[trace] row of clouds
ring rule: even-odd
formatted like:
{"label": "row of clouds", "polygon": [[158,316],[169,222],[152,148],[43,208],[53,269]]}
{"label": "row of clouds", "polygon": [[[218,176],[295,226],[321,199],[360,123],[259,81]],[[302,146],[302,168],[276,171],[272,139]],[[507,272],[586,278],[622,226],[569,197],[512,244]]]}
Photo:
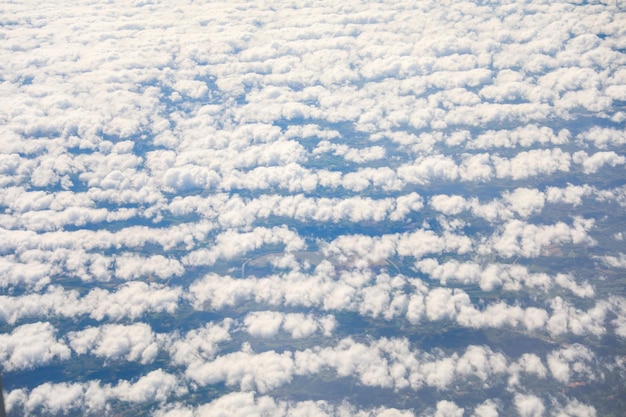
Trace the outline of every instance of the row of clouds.
{"label": "row of clouds", "polygon": [[[222,403],[229,403],[232,396],[253,398],[255,391],[262,394],[288,382],[297,375],[315,375],[327,369],[341,376],[355,377],[363,386],[390,388],[397,392],[405,389],[418,390],[424,387],[434,387],[444,391],[470,384],[480,384],[483,389],[504,384],[518,412],[523,416],[543,415],[545,409],[543,400],[535,395],[518,393],[520,381],[525,379],[542,380],[551,377],[566,386],[570,381],[593,380],[602,377],[593,353],[580,344],[553,350],[543,359],[533,354],[524,354],[514,361],[485,347],[471,345],[461,354],[446,355],[441,352],[429,353],[411,349],[406,339],[381,339],[362,344],[349,338],[340,341],[333,347],[308,349],[299,351],[278,353],[273,350],[255,354],[248,345],[244,345],[241,351],[219,356],[204,363],[193,363],[185,372],[186,377],[202,386],[222,381],[229,385],[240,385],[243,392],[225,395],[197,411],[202,415]],[[132,382],[121,380],[116,385],[104,384],[97,380],[80,383],[45,383],[30,390],[17,389],[7,393],[8,410],[21,406],[26,413],[41,410],[52,413],[80,409],[90,414],[106,409],[107,403],[115,400],[134,403],[161,402],[161,416],[193,415],[191,407],[172,403],[164,405],[165,401],[182,396],[195,389],[178,376],[158,369]],[[464,411],[450,400],[437,403],[435,416],[462,416]],[[489,400],[475,408],[475,416],[495,416],[502,405],[501,400],[497,403]],[[581,413],[572,415],[595,416],[595,408],[574,401],[567,406]],[[415,415],[410,411],[390,411],[381,407],[375,415]],[[192,346],[202,353],[207,354],[207,340],[200,346]],[[211,343],[226,338],[218,329]],[[309,413],[316,409],[314,404],[309,404]],[[331,403],[322,406],[332,408]]]}
{"label": "row of clouds", "polygon": [[6,208],[4,214],[0,215],[0,223],[5,230],[30,230],[40,232],[51,232],[70,227],[113,224],[130,220],[169,216],[186,217],[197,215],[208,221],[212,221],[215,228],[244,228],[265,221],[269,218],[278,218],[317,223],[404,221],[411,219],[415,213],[423,213],[429,208],[445,215],[454,216],[467,212],[476,217],[495,223],[514,218],[524,218],[541,214],[547,204],[563,204],[577,207],[586,202],[615,200],[621,203],[622,188],[601,189],[587,185],[568,184],[563,187],[549,186],[544,189],[521,187],[502,192],[500,197],[485,202],[474,196],[436,194],[426,199],[414,191],[394,197],[378,198],[357,196],[335,197],[311,197],[299,192],[292,195],[266,194],[256,197],[244,197],[219,193],[203,196],[194,195],[174,198],[168,202],[162,201],[142,210],[135,208],[123,208],[116,210],[100,208],[85,194],[60,193],[72,197],[67,206],[62,207],[55,204],[56,198],[61,196],[42,192],[30,192],[21,187],[7,187],[0,192],[0,200]]}
{"label": "row of clouds", "polygon": [[[0,268],[6,276],[0,287],[11,288],[18,286],[39,289],[51,282],[51,278],[62,274],[86,281],[132,280],[139,278],[163,280],[184,275],[186,268],[232,261],[261,250],[283,250],[288,253],[307,249],[307,237],[286,226],[243,228],[242,232],[232,228],[218,233],[219,229],[211,220],[195,223],[184,223],[164,228],[135,226],[115,231],[99,230],[57,231],[45,233],[15,230],[0,230],[3,240],[0,249],[5,255],[0,262]],[[546,254],[550,248],[566,245],[593,246],[596,242],[592,235],[596,221],[576,216],[572,220],[541,224],[515,219],[506,220],[489,233],[474,236],[466,234],[463,221],[440,219],[432,226],[440,226],[442,230],[435,232],[427,222],[410,232],[388,233],[378,235],[346,234],[327,242],[319,242],[325,256],[342,264],[351,264],[362,267],[395,258],[414,258],[418,260],[427,255],[447,254],[489,256],[534,258]],[[466,205],[478,210],[482,207],[476,201],[466,202],[462,197],[438,195],[431,200],[439,210],[450,211]],[[161,255],[140,255],[133,252],[152,245],[161,246],[162,250],[178,249],[182,255],[178,258]],[[419,196],[413,195],[405,199],[401,196],[391,214],[418,208],[421,204]],[[525,212],[540,204],[525,198],[515,209]],[[375,204],[353,209],[362,218],[372,212],[378,211]],[[520,194],[542,196],[533,191],[517,190],[513,195]],[[116,256],[103,253],[111,250],[121,251]],[[498,211],[505,219],[507,210]],[[231,222],[238,216],[233,214]]]}
{"label": "row of clouds", "polygon": [[[180,389],[170,375],[155,370],[133,384],[121,383],[115,386],[101,385],[97,382],[65,384],[48,384],[37,387],[29,392],[25,390],[11,393],[7,401],[10,410],[20,407],[27,413],[41,410],[52,413],[81,410],[89,415],[96,415],[107,409],[107,401],[116,400],[131,403],[150,401],[162,401],[167,394],[176,393],[181,394]],[[165,405],[161,404],[154,414],[158,417],[195,417],[209,415],[222,415],[247,417],[253,415],[270,415],[280,417],[415,417],[413,410],[405,410],[383,406],[369,409],[359,408],[348,402],[337,405],[324,401],[292,401],[278,400],[270,396],[262,396],[247,392],[227,394],[209,403],[192,407],[177,403]],[[502,400],[487,400],[472,409],[466,409],[449,400],[440,400],[435,406],[418,415],[424,417],[497,417],[505,406]],[[591,417],[596,416],[596,409],[577,400],[568,398],[564,400],[549,399],[550,415],[556,417],[564,416]],[[537,417],[543,415],[546,410],[545,401],[539,397],[531,394],[516,393],[511,401],[514,408],[520,417]]]}
{"label": "row of clouds", "polygon": [[[458,288],[439,287],[431,288],[420,279],[401,276],[377,275],[352,271],[348,271],[335,275],[328,266],[321,264],[313,275],[295,272],[258,278],[253,277],[244,279],[211,274],[193,283],[189,289],[189,296],[196,309],[220,310],[244,305],[251,302],[276,308],[313,308],[328,312],[339,311],[357,312],[364,317],[378,318],[389,321],[402,319],[414,324],[429,322],[451,321],[462,327],[474,329],[499,328],[519,329],[530,334],[547,335],[556,339],[569,334],[602,336],[609,331],[621,336],[623,332],[624,298],[619,296],[613,296],[605,300],[597,300],[593,306],[585,310],[560,296],[544,299],[545,306],[525,306],[521,300],[510,304],[505,301],[496,301],[481,305],[474,303],[466,291]],[[557,285],[586,296],[589,290],[588,286],[576,284],[570,276],[558,275],[550,285]],[[533,285],[533,279],[547,279],[545,275],[524,273],[523,269],[502,267],[503,273],[514,279],[525,277]],[[494,273],[493,269],[483,272],[487,274]]]}
{"label": "row of clouds", "polygon": [[0,356],[5,370],[10,371],[39,368],[50,364],[69,361],[75,355],[90,355],[109,362],[129,361],[146,365],[154,362],[160,352],[168,352],[170,365],[184,367],[187,378],[201,385],[215,384],[221,382],[248,390],[267,392],[291,381],[294,376],[312,375],[331,370],[341,377],[354,377],[366,386],[397,389],[432,387],[446,390],[460,385],[465,378],[477,377],[485,387],[506,382],[509,387],[520,385],[523,374],[532,374],[543,379],[549,374],[558,381],[565,384],[583,379],[587,381],[603,377],[596,369],[598,362],[590,349],[582,345],[567,345],[548,354],[544,361],[534,353],[523,353],[516,362],[485,346],[469,346],[462,355],[442,356],[442,351],[425,352],[412,348],[407,339],[371,339],[367,342],[359,342],[350,337],[337,341],[335,346],[317,346],[295,351],[285,350],[281,353],[271,350],[255,353],[247,341],[243,343],[241,350],[228,353],[224,348],[246,335],[243,340],[263,341],[286,336],[294,340],[309,338],[315,334],[331,340],[338,324],[333,315],[320,316],[267,311],[249,312],[242,320],[227,319],[184,332],[155,333],[147,323],[119,324],[105,324],[98,327],[89,327],[59,336],[57,329],[48,322],[38,322],[21,325],[8,334],[1,335],[2,345]]}
{"label": "row of clouds", "polygon": [[[396,162],[397,167],[360,167],[347,172],[325,168],[311,168],[308,161],[269,161],[254,162],[247,169],[227,168],[212,153],[194,149],[191,156],[164,150],[151,151],[146,163],[150,168],[137,166],[121,167],[128,155],[108,155],[97,153],[90,155],[98,164],[72,168],[76,173],[70,187],[76,190],[83,186],[90,188],[86,193],[70,196],[68,192],[52,196],[36,192],[20,192],[20,186],[31,184],[39,187],[52,186],[56,184],[36,184],[26,166],[33,166],[32,159],[15,156],[14,164],[3,168],[0,179],[0,184],[14,192],[4,191],[3,201],[18,200],[10,205],[20,205],[24,208],[51,206],[49,213],[58,216],[46,228],[71,224],[81,226],[88,223],[122,220],[132,217],[138,213],[129,209],[110,212],[98,207],[105,203],[162,205],[166,194],[202,190],[223,191],[252,190],[256,192],[279,189],[293,193],[303,192],[310,193],[320,189],[336,190],[341,189],[352,192],[401,191],[409,187],[426,185],[436,182],[476,182],[483,183],[493,180],[527,180],[549,175],[567,173],[590,175],[623,165],[626,161],[624,156],[614,151],[603,150],[591,153],[581,150],[571,153],[558,148],[524,150],[510,157],[486,153],[463,153],[456,157],[437,152],[418,156],[409,162]],[[278,155],[294,155],[289,149],[285,150],[279,142],[264,145],[264,150],[255,149],[251,151],[258,159],[266,152],[274,152]],[[23,213],[22,216],[35,216],[28,222],[46,227],[44,213]],[[109,164],[102,162],[114,158],[122,158],[120,162]],[[11,218],[4,215],[5,227],[11,227]],[[235,155],[241,155],[241,151],[233,149]],[[53,174],[46,174],[45,178],[54,178]],[[57,158],[53,154],[45,158]]]}
{"label": "row of clouds", "polygon": [[[189,303],[197,310],[220,310],[241,306],[249,302],[276,307],[316,308],[326,311],[355,311],[363,316],[388,320],[403,318],[411,322],[451,320],[466,328],[491,328],[510,327],[557,336],[572,333],[576,335],[603,335],[610,329],[623,336],[624,298],[617,295],[597,300],[594,306],[586,310],[575,307],[570,299],[594,297],[595,290],[588,282],[578,283],[572,275],[562,274],[533,273],[522,265],[490,264],[483,269],[479,264],[450,261],[441,264],[434,258],[425,258],[415,264],[418,270],[440,286],[415,278],[376,272],[370,269],[337,269],[328,261],[321,262],[312,273],[295,270],[263,277],[234,278],[226,275],[210,274],[191,283],[188,288],[136,281],[129,282],[112,291],[96,288],[83,294],[54,285],[47,287],[45,292],[11,296],[1,295],[0,320],[13,325],[28,320],[52,317],[76,319],[82,317],[100,321],[137,320],[152,312],[176,316],[181,305]],[[525,306],[526,302],[519,300],[511,305],[504,300],[478,306],[463,289],[447,287],[449,283],[475,284],[485,291],[502,290],[510,294],[523,291],[542,296],[544,304]],[[251,324],[255,335],[272,335],[282,327],[297,335],[316,330],[316,323],[301,318],[285,321],[280,313],[258,316],[256,324]],[[325,332],[332,328],[331,323],[325,323]],[[607,321],[613,314],[617,315],[607,326]]]}
{"label": "row of clouds", "polygon": [[[124,22],[94,20],[91,5],[83,4],[80,9],[64,7],[60,15],[40,19],[39,31],[24,27],[2,51],[12,54],[14,65],[6,75],[13,108],[17,115],[11,128],[21,134],[74,134],[88,139],[100,133],[123,136],[149,130],[175,142],[182,140],[181,132],[198,133],[211,124],[199,116],[214,114],[221,121],[269,121],[298,117],[354,121],[361,130],[391,130],[405,125],[438,129],[454,124],[483,125],[488,121],[564,118],[583,109],[601,114],[624,97],[622,59],[619,50],[619,19],[601,7],[578,7],[574,5],[534,5],[532,11],[536,19],[514,19],[521,6],[450,4],[451,15],[442,16],[437,7],[414,5],[398,10],[397,4],[381,5],[367,13],[330,4],[295,9],[278,4],[274,10],[246,5],[228,10],[209,3],[181,8],[174,23],[167,7],[155,5],[147,9],[114,3],[106,9],[124,14]],[[69,51],[54,47],[54,41],[40,38],[76,21],[89,22],[90,31],[81,30],[81,42],[70,42]],[[175,126],[160,112],[162,87],[173,103],[190,100],[198,110],[190,115],[182,109],[169,117]],[[9,46],[17,42],[38,48],[38,60],[29,59],[29,48]],[[229,100],[245,96],[247,103],[234,107]],[[28,16],[28,11],[12,6],[14,16]],[[422,23],[410,30],[406,25],[409,21]],[[163,40],[157,49],[153,38]],[[309,24],[300,23],[304,13]],[[351,20],[362,13],[370,16]]]}

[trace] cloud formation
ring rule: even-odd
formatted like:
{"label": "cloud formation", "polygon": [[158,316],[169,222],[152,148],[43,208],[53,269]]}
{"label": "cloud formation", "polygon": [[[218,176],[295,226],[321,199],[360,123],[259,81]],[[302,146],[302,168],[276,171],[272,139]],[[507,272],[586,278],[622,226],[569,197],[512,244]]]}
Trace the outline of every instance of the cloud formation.
{"label": "cloud formation", "polygon": [[159,416],[241,415],[312,416],[587,416],[616,414],[607,398],[624,398],[621,348],[626,332],[626,296],[620,283],[626,265],[624,239],[626,90],[624,12],[616,2],[363,2],[209,2],[172,5],[155,1],[59,4],[52,8],[38,0],[5,4],[0,28],[0,198],[0,357],[9,407],[15,415],[150,413]]}

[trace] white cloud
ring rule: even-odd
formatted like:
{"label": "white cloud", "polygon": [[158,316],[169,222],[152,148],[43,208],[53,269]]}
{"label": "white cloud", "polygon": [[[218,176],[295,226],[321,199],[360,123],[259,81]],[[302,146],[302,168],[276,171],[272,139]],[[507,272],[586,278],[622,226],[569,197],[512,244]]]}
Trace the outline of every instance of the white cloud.
{"label": "white cloud", "polygon": [[117,385],[103,384],[97,380],[88,381],[83,383],[76,382],[46,383],[37,386],[29,391],[24,389],[10,391],[7,396],[7,406],[8,412],[21,411],[29,415],[40,413],[55,414],[73,414],[79,412],[91,414],[106,412],[111,402],[116,401],[135,403],[157,402],[162,403],[173,395],[180,395],[187,392],[186,388],[179,383],[174,375],[166,373],[161,368],[146,374],[135,381],[120,380]]}
{"label": "white cloud", "polygon": [[526,257],[535,257],[541,255],[543,250],[551,245],[566,244],[594,243],[593,239],[588,235],[588,231],[593,227],[594,221],[590,219],[575,218],[571,226],[563,222],[558,222],[551,225],[540,225],[530,224],[517,220],[510,220],[503,225],[500,231],[493,234],[489,239],[488,243],[481,246],[480,252],[495,252],[502,256],[509,257],[520,255]]}
{"label": "white cloud", "polygon": [[248,333],[252,336],[266,338],[275,336],[278,332],[283,321],[283,316],[280,312],[268,311],[262,312],[254,312],[248,313],[244,319],[244,324]]}
{"label": "white cloud", "polygon": [[595,126],[590,129],[579,134],[577,138],[583,140],[591,142],[599,149],[606,149],[606,147],[623,145],[626,141],[626,136],[621,129],[604,128]]}
{"label": "white cloud", "polygon": [[158,352],[159,348],[157,337],[152,331],[149,325],[142,323],[136,323],[131,325],[109,324],[99,327],[92,327],[84,330],[68,333],[69,344],[77,354],[90,354],[112,360],[124,359],[130,361],[136,361],[145,364],[153,362]]}
{"label": "white cloud", "polygon": [[453,402],[445,400],[437,402],[436,411],[433,417],[462,417],[464,413],[464,409],[458,406]]}
{"label": "white cloud", "polygon": [[[612,342],[626,335],[624,301],[605,286],[626,264],[620,247],[622,228],[613,208],[626,205],[624,187],[612,185],[624,163],[624,123],[623,13],[608,4],[427,3],[417,2],[275,4],[206,2],[171,6],[154,2],[61,5],[43,14],[39,2],[7,3],[0,52],[7,64],[0,69],[0,316],[5,325],[0,357],[6,370],[28,373],[59,360],[78,370],[91,354],[108,361],[135,361],[133,377],[113,385],[98,381],[45,383],[31,389],[17,387],[8,395],[10,407],[25,414],[107,414],[128,403],[168,416],[216,414],[407,416],[414,412],[381,405],[367,410],[338,401],[289,401],[295,376],[346,376],[358,384],[345,395],[358,394],[365,384],[375,402],[380,388],[447,390],[425,410],[415,409],[415,414],[492,416],[515,410],[521,415],[593,415],[604,411],[561,396],[561,384],[590,376],[587,370],[606,365],[591,335]],[[400,335],[403,331],[432,333],[460,328],[471,334],[485,328],[509,328],[521,337],[584,341],[543,355],[532,345],[513,360],[500,353],[498,339],[492,347],[459,344],[458,349],[419,351]],[[478,396],[473,404],[460,403],[456,387],[465,381],[511,391],[512,406]],[[280,399],[233,391],[203,406],[175,402],[195,399],[197,385],[224,383],[232,390],[269,392],[280,387]],[[198,328],[158,335],[144,321],[179,315],[209,320]],[[600,275],[583,276],[563,254],[573,245],[577,257],[591,252]],[[253,352],[248,344],[240,352],[232,347],[249,340],[271,349],[285,337],[300,350]],[[346,321],[352,314],[391,338],[356,335]],[[268,256],[267,270],[257,278],[240,266],[257,254]],[[545,393],[539,395],[529,382],[547,376]],[[154,370],[157,355],[172,368]],[[299,251],[317,251],[310,262]],[[70,327],[87,319],[92,327]],[[605,231],[614,236],[608,252]]]}
{"label": "white cloud", "polygon": [[166,279],[175,276],[179,276],[184,273],[184,269],[180,262],[175,259],[167,258],[161,255],[155,255],[145,258],[128,254],[123,254],[120,256],[115,256],[115,263],[116,265],[115,276],[126,280],[155,276],[161,279]]}
{"label": "white cloud", "polygon": [[546,201],[553,203],[565,203],[577,206],[582,203],[582,197],[589,195],[593,189],[589,185],[576,186],[569,183],[566,188],[550,187],[546,188]]}
{"label": "white cloud", "polygon": [[486,401],[474,409],[474,414],[473,412],[472,417],[499,417],[498,409],[497,405],[491,400],[486,400]]}
{"label": "white cloud", "polygon": [[52,266],[43,263],[35,262],[25,264],[20,262],[16,262],[11,256],[0,258],[0,273],[3,278],[0,282],[0,287],[9,287],[16,286],[21,284],[36,289],[40,289],[50,282],[50,275],[56,270]]}
{"label": "white cloud", "polygon": [[261,393],[265,393],[290,381],[293,377],[294,365],[291,352],[284,352],[280,354],[274,351],[268,351],[256,354],[244,346],[243,351],[233,353],[220,356],[213,360],[200,365],[189,366],[185,372],[186,376],[201,385],[213,384],[223,382],[230,386],[238,386],[243,391],[253,390]]}
{"label": "white cloud", "polygon": [[85,315],[100,321],[107,319],[118,321],[126,318],[135,319],[140,317],[149,312],[166,312],[172,315],[178,308],[178,302],[182,293],[182,289],[175,287],[165,287],[161,285],[134,281],[121,285],[114,293],[98,288],[91,290],[81,298],[76,290],[64,290],[59,286],[49,286],[44,293],[32,293],[14,297],[0,296],[4,303],[0,309],[0,318],[12,324],[29,317],[41,318],[56,315],[63,317],[75,318]]}
{"label": "white cloud", "polygon": [[613,167],[626,163],[626,157],[618,154],[613,151],[609,151],[597,152],[590,156],[584,151],[577,151],[572,156],[573,162],[583,165],[583,172],[586,174],[593,174],[597,172],[605,165],[609,165]]}
{"label": "white cloud", "polygon": [[193,408],[179,404],[169,404],[161,407],[154,414],[158,417],[197,417],[207,415],[243,417],[254,415],[270,415],[278,417],[341,417],[350,415],[361,417],[412,417],[416,415],[411,411],[385,407],[379,407],[371,409],[360,409],[347,401],[337,405],[331,403],[327,401],[314,401],[310,400],[298,401],[291,401],[277,400],[269,396],[260,396],[250,392],[232,392],[224,395],[208,403]]}
{"label": "white cloud", "polygon": [[25,324],[13,329],[10,334],[4,334],[0,335],[0,360],[3,364],[3,368],[8,371],[29,369],[48,364],[55,360],[66,360],[70,358],[70,350],[64,342],[56,338],[57,330],[50,323],[42,322],[34,322],[36,323]]}
{"label": "white cloud", "polygon": [[[467,143],[467,148],[472,149],[507,148],[528,147],[538,144],[545,145],[549,144],[560,145],[568,143],[570,135],[568,131],[564,129],[558,132],[555,132],[547,126],[528,125],[514,129],[500,130],[497,131],[491,130],[481,134],[470,142]],[[498,77],[502,77],[504,73],[512,73],[509,69],[499,73]],[[483,88],[482,94],[492,86]]]}
{"label": "white cloud", "polygon": [[528,395],[521,394],[517,393],[514,398],[514,403],[518,413],[522,417],[539,417],[543,416],[545,411],[545,407],[542,400],[538,397],[532,394]]}
{"label": "white cloud", "polygon": [[247,331],[251,336],[265,338],[274,337],[281,329],[290,334],[292,338],[298,339],[311,336],[315,332],[320,331],[326,336],[330,336],[336,325],[335,316],[329,315],[319,318],[310,314],[306,315],[301,313],[283,313],[271,311],[261,311],[248,313],[243,321]]}
{"label": "white cloud", "polygon": [[569,172],[571,159],[570,154],[558,148],[552,149],[539,149],[520,152],[515,157],[508,159],[496,156],[492,156],[495,171],[498,178],[509,178],[515,180],[525,179],[533,176],[544,175],[549,175],[558,172]]}
{"label": "white cloud", "polygon": [[120,381],[116,386],[111,389],[111,396],[120,400],[128,402],[143,403],[150,401],[164,402],[174,393],[179,395],[186,392],[186,388],[180,385],[177,376],[167,373],[160,369],[158,369],[143,376],[134,382]]}
{"label": "white cloud", "polygon": [[597,416],[595,407],[580,402],[579,400],[575,399],[570,400],[568,399],[567,403],[557,409],[555,415],[558,417],[565,417],[569,416],[576,417],[593,417]]}
{"label": "white cloud", "polygon": [[573,345],[557,350],[550,352],[547,357],[547,361],[548,367],[553,377],[560,382],[564,384],[568,384],[572,381],[572,377],[575,375],[576,380],[583,379],[587,381],[595,379],[594,364],[595,355],[587,348],[579,344],[573,344]]}
{"label": "white cloud", "polygon": [[553,335],[558,335],[570,332],[577,335],[590,334],[598,336],[604,334],[606,331],[604,324],[607,312],[607,304],[601,301],[597,302],[595,306],[586,311],[576,308],[569,303],[565,301],[560,297],[556,297],[550,301],[552,313],[546,325],[548,332]]}
{"label": "white cloud", "polygon": [[545,195],[541,192],[535,189],[523,188],[518,188],[509,193],[505,193],[504,198],[510,205],[512,210],[516,212],[523,217],[527,217],[532,214],[535,214],[541,211],[545,202]]}
{"label": "white cloud", "polygon": [[225,259],[227,260],[242,256],[267,244],[279,244],[284,245],[286,251],[291,251],[304,249],[304,240],[295,232],[290,230],[285,226],[270,228],[260,227],[254,228],[251,232],[243,233],[238,233],[234,231],[227,231],[217,236],[215,245],[210,249],[200,249],[191,252],[183,258],[183,263],[189,265],[212,265],[219,259]]}
{"label": "white cloud", "polygon": [[230,331],[232,323],[232,319],[227,319],[217,324],[210,323],[201,328],[188,331],[183,337],[173,336],[169,343],[166,343],[166,347],[169,351],[173,363],[189,365],[198,362],[213,360],[219,349],[219,343],[225,342],[231,340]]}

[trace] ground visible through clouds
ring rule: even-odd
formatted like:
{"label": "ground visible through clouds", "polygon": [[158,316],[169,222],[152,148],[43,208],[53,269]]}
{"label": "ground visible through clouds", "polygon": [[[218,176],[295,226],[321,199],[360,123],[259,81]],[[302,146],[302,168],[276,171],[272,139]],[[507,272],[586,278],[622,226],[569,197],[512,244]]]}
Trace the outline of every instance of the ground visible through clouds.
{"label": "ground visible through clouds", "polygon": [[0,363],[9,416],[308,416],[455,417],[622,416],[626,405],[626,13],[620,1],[525,2],[413,1],[326,1],[218,2],[128,1],[51,3],[26,0],[0,6]]}

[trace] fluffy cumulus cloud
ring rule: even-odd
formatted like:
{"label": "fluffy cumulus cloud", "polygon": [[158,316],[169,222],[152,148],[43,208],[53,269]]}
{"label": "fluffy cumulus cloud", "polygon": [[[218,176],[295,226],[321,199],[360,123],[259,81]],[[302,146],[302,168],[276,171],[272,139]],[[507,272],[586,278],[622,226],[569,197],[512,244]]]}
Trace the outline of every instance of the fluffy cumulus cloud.
{"label": "fluffy cumulus cloud", "polygon": [[593,416],[619,413],[607,398],[624,398],[623,340],[626,336],[626,295],[621,285],[626,262],[623,170],[626,163],[626,93],[625,12],[618,2],[447,1],[443,2],[195,2],[175,5],[152,1],[95,3],[81,0],[52,7],[39,0],[6,3],[0,19],[0,258],[0,362],[11,415],[113,415],[136,412],[160,416],[245,415],[308,416]]}
{"label": "fluffy cumulus cloud", "polygon": [[152,401],[162,403],[172,396],[184,394],[187,389],[179,384],[175,376],[164,372],[160,369],[148,373],[132,383],[124,380],[115,385],[103,384],[99,380],[94,380],[82,383],[45,383],[37,386],[30,390],[15,390],[8,393],[6,403],[9,412],[23,412],[28,415],[37,414],[65,414],[78,412],[82,410],[85,414],[92,415],[105,412],[111,402],[120,401],[124,403],[139,404]]}
{"label": "fluffy cumulus cloud", "polygon": [[57,329],[50,324],[45,322],[36,322],[29,324],[25,324],[14,329],[8,334],[4,334],[0,335],[0,339],[2,342],[2,350],[0,351],[3,368],[9,371],[38,367],[49,363],[56,360],[65,360],[70,358],[70,350],[66,344],[61,340],[57,339]]}
{"label": "fluffy cumulus cloud", "polygon": [[158,346],[155,335],[147,324],[137,323],[128,326],[124,325],[112,324],[94,328],[88,328],[84,330],[68,333],[70,347],[78,354],[83,354],[90,353],[96,356],[112,360],[117,360],[122,359],[130,361],[138,361],[144,364],[152,362],[155,358],[158,352]]}

